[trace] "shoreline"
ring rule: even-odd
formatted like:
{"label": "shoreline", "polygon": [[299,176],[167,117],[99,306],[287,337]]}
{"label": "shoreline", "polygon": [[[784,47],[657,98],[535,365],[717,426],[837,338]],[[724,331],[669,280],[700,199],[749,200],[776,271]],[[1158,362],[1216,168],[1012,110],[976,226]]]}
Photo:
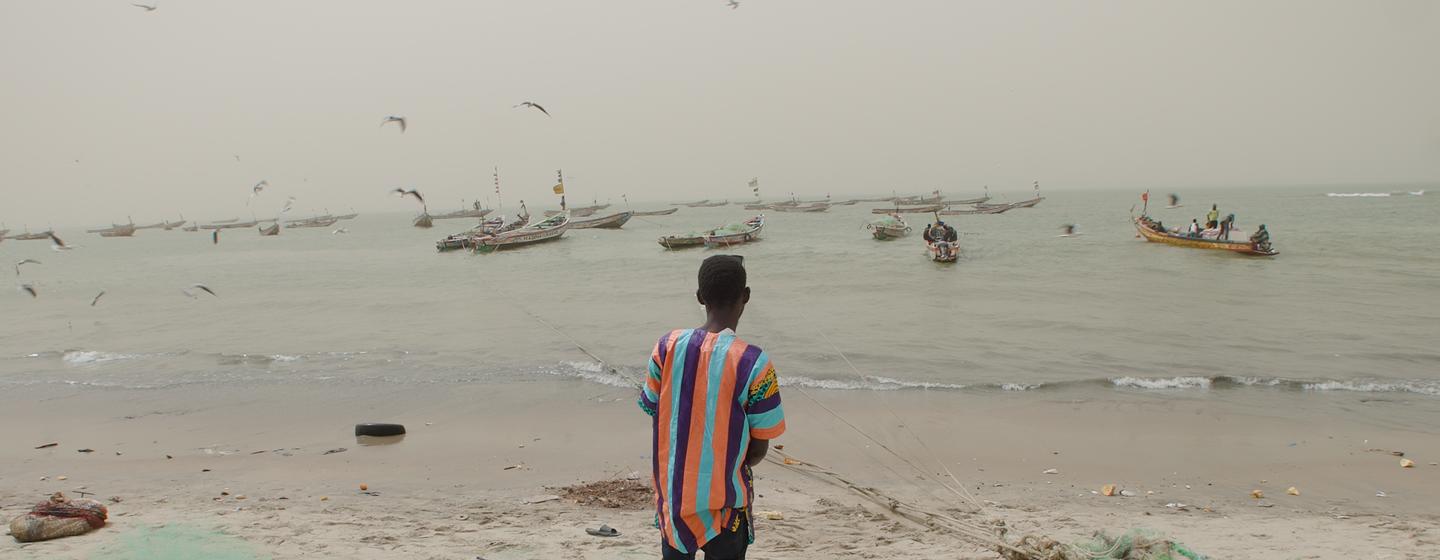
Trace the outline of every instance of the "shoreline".
{"label": "shoreline", "polygon": [[[54,491],[87,491],[124,500],[112,506],[111,526],[83,536],[20,546],[20,557],[81,557],[124,544],[124,535],[176,523],[240,541],[258,558],[312,555],[520,558],[561,553],[588,558],[655,556],[651,512],[604,510],[560,502],[526,505],[521,500],[568,484],[648,475],[648,424],[629,390],[545,377],[526,382],[410,385],[290,384],[133,390],[45,386],[18,387],[0,397],[0,464],[0,507],[7,519]],[[1258,409],[1240,393],[1212,393],[1201,399],[1135,392],[1062,399],[1040,393],[1013,399],[970,393],[826,391],[793,387],[783,390],[791,430],[778,441],[789,454],[906,501],[979,519],[1005,520],[1014,535],[1029,531],[1074,541],[1096,530],[1155,529],[1213,557],[1353,557],[1384,548],[1415,559],[1440,531],[1440,437],[1431,426],[1392,426],[1381,421],[1315,423],[1353,406],[1354,399],[1314,399],[1282,409]],[[873,548],[876,556],[994,558],[982,548],[893,518],[856,495],[769,463],[758,468],[757,510],[783,511],[785,521],[757,521],[756,557],[816,558]],[[394,445],[361,446],[350,433],[354,422],[401,421],[410,431]],[[982,505],[975,509],[939,488],[940,461]],[[620,540],[585,536],[583,527],[604,522],[622,530]],[[1131,490],[1135,497],[1099,497],[1104,483]],[[936,471],[922,475],[879,447],[881,442],[919,467]],[[1404,470],[1387,450],[1403,450],[1418,466]],[[1250,490],[1263,489],[1268,507],[1259,507]],[[487,523],[463,523],[454,516],[473,515]],[[368,540],[374,530],[395,539]],[[877,543],[848,551],[842,547],[864,542]],[[378,496],[359,494],[361,482]]]}

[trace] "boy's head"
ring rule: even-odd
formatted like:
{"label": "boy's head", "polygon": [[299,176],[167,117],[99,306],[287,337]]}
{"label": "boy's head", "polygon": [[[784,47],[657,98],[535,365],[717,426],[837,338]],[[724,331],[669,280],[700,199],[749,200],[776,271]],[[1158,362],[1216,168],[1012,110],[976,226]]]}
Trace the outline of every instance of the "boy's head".
{"label": "boy's head", "polygon": [[743,265],[743,257],[734,255],[718,255],[707,258],[703,261],[698,273],[697,300],[711,312],[733,310],[742,311],[750,296],[750,291],[746,283],[746,271]]}

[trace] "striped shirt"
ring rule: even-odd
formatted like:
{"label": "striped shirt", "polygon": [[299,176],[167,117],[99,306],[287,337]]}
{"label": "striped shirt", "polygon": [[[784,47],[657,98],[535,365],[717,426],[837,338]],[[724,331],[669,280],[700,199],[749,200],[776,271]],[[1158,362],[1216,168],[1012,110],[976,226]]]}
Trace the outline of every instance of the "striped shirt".
{"label": "striped shirt", "polygon": [[727,527],[733,527],[753,499],[752,476],[744,461],[751,439],[772,440],[786,431],[775,370],[764,350],[739,340],[731,330],[714,333],[696,329],[672,331],[660,339],[650,357],[648,378],[638,404],[653,417],[653,482],[657,497],[657,523],[667,544],[682,552],[694,552]]}

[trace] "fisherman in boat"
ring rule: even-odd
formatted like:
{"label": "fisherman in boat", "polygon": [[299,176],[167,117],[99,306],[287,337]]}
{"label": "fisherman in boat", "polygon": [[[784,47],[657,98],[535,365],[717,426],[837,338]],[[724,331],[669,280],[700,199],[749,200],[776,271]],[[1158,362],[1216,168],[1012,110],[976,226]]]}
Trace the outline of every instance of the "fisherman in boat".
{"label": "fisherman in boat", "polygon": [[955,229],[942,221],[938,221],[924,232],[924,240],[931,243],[944,241],[953,243],[958,241],[958,235]]}
{"label": "fisherman in boat", "polygon": [[1188,228],[1185,234],[1189,237],[1196,238],[1200,237],[1201,229],[1197,219],[1192,219],[1192,223]]}
{"label": "fisherman in boat", "polygon": [[1265,225],[1261,224],[1256,232],[1250,238],[1250,242],[1255,249],[1260,251],[1267,252],[1271,251],[1270,237]]}
{"label": "fisherman in boat", "polygon": [[1235,217],[1233,213],[1226,216],[1226,217],[1220,224],[1220,239],[1226,240],[1228,241],[1230,237],[1230,231],[1233,229]]}
{"label": "fisherman in boat", "polygon": [[1207,219],[1206,228],[1214,228],[1218,227],[1219,213],[1217,204],[1212,204],[1212,209],[1207,214]]}

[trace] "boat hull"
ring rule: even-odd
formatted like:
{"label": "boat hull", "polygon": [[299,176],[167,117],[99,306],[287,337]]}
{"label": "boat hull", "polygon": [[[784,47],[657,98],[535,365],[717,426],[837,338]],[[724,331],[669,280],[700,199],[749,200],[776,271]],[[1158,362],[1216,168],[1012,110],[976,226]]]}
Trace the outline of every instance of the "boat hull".
{"label": "boat hull", "polygon": [[911,231],[910,227],[877,226],[872,228],[872,235],[876,240],[887,241],[902,238],[908,236]]}
{"label": "boat hull", "polygon": [[[959,246],[952,243],[927,243],[927,250],[931,260],[938,263],[954,263],[958,260],[959,252]],[[948,244],[948,250],[945,249]]]}
{"label": "boat hull", "polygon": [[490,236],[472,238],[474,251],[480,253],[487,253],[553,241],[561,238],[571,225],[568,215],[562,215],[564,218],[551,218],[532,226]]}
{"label": "boat hull", "polygon": [[428,214],[424,214],[417,216],[412,222],[412,226],[420,228],[429,228],[433,226],[433,218]]}
{"label": "boat hull", "polygon": [[878,208],[872,209],[872,214],[912,213],[931,213],[941,211],[945,206],[941,204],[933,204],[924,206],[904,207]]}
{"label": "boat hull", "polygon": [[1278,255],[1279,251],[1274,250],[1264,251],[1257,248],[1252,244],[1246,241],[1231,241],[1191,238],[1158,231],[1144,224],[1139,217],[1133,220],[1138,233],[1148,242],[1199,249],[1220,250],[1251,256],[1261,256],[1266,257]]}
{"label": "boat hull", "polygon": [[639,212],[634,212],[633,216],[661,216],[673,214],[679,210],[679,208],[669,208],[671,209],[657,211]]}
{"label": "boat hull", "polygon": [[570,229],[589,229],[593,228],[604,229],[619,229],[632,218],[634,212],[623,212],[621,213],[595,219],[570,222]]}

